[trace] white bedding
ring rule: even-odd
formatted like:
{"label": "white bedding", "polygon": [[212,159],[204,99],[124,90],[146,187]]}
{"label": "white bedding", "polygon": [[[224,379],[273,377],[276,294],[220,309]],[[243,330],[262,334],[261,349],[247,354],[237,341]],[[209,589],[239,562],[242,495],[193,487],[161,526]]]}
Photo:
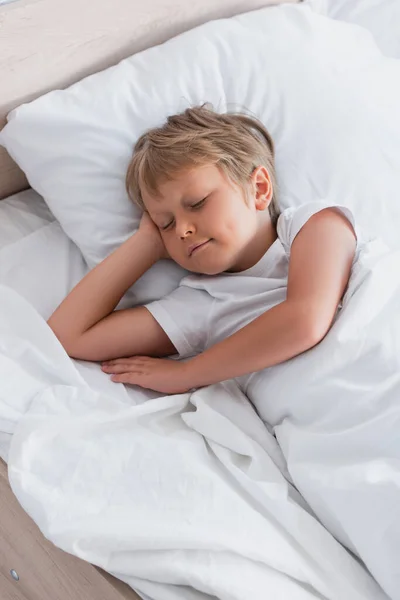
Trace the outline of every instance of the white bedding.
{"label": "white bedding", "polygon": [[108,391],[98,394],[84,380],[41,317],[9,287],[1,290],[0,337],[2,396],[0,403],[1,427],[16,428],[9,457],[9,477],[14,493],[45,535],[58,546],[110,571],[139,591],[157,600],[218,598],[222,600],[264,600],[267,589],[272,597],[296,600],[329,599],[376,600],[386,598],[362,568],[302,506],[302,500],[282,475],[283,462],[275,441],[234,383],[222,384],[187,394],[156,399],[138,406],[130,406]]}
{"label": "white bedding", "polygon": [[[11,287],[30,303],[44,319],[47,319],[73,286],[84,276],[88,268],[75,244],[66,236],[40,196],[32,189],[15,195],[0,203],[0,283]],[[129,389],[122,385],[111,382],[108,376],[101,371],[97,365],[83,361],[73,361],[78,370],[93,389],[101,391],[111,390],[122,401],[139,403],[150,397],[157,397],[155,393]],[[9,431],[0,427],[0,456],[7,461],[11,436]]]}
{"label": "white bedding", "polygon": [[399,0],[307,0],[323,13],[334,19],[356,24],[365,28],[371,32],[377,44],[380,48],[385,56],[400,59],[400,4]]}
{"label": "white bedding", "polygon": [[112,383],[96,364],[70,360],[43,319],[86,269],[79,253],[31,191],[0,205],[0,233],[7,220],[8,241],[0,249],[1,278],[0,303],[0,432],[14,434],[8,459],[10,483],[16,496],[47,538],[63,549],[100,566],[127,582],[143,596],[160,600],[185,599],[264,600],[266,591],[275,598],[312,599],[384,600],[386,596],[350,554],[346,552],[306,509],[304,502],[290,483],[283,457],[277,443],[233,382],[182,395],[142,402],[152,394]]}
{"label": "white bedding", "polygon": [[[245,397],[232,382],[183,395],[157,399],[157,395],[112,383],[96,364],[69,360],[44,321],[87,268],[78,249],[71,243],[32,190],[0,204],[0,283],[9,286],[0,288],[0,452],[9,462],[10,482],[20,502],[50,540],[62,548],[112,572],[145,596],[159,600],[253,599],[270,597],[286,599],[379,600],[400,598],[400,486],[399,399],[400,321],[400,259],[396,254],[384,255],[353,280],[348,305],[327,339],[318,349],[318,363],[312,363],[312,354],[291,361],[273,373],[267,390],[250,390],[263,417],[273,423],[284,455]],[[345,549],[321,526],[291,484],[287,464],[296,484],[319,517],[338,539],[361,556],[386,591],[386,595]]]}

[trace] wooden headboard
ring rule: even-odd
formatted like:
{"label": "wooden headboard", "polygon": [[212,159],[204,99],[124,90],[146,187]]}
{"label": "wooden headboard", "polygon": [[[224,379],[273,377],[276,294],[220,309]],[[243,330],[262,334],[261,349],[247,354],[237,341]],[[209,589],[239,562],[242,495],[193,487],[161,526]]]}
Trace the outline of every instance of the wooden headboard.
{"label": "wooden headboard", "polygon": [[[196,2],[185,0],[19,0],[0,6],[0,130],[5,125],[7,114],[14,108],[54,89],[62,89],[90,74],[111,66],[130,55],[160,43],[182,32],[213,19],[230,16],[266,6],[283,2],[294,2],[298,0],[203,0]],[[0,145],[0,200],[29,186],[23,173]]]}

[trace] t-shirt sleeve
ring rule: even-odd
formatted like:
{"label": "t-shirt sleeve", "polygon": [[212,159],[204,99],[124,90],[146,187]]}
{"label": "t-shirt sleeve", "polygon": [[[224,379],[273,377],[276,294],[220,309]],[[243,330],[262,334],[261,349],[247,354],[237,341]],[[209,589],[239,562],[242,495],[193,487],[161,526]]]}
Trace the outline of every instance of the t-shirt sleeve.
{"label": "t-shirt sleeve", "polygon": [[159,300],[150,303],[145,306],[167,335],[175,347],[180,357],[185,358],[195,355],[204,351],[208,337],[210,314],[213,302],[213,298],[205,291],[181,285],[170,294]]}
{"label": "t-shirt sleeve", "polygon": [[296,208],[290,208],[284,211],[279,217],[277,225],[277,230],[278,236],[287,254],[289,254],[292,243],[301,229],[313,215],[327,208],[334,208],[341,212],[349,221],[353,228],[358,240],[358,234],[354,217],[352,212],[349,208],[331,203],[322,201],[308,203]]}

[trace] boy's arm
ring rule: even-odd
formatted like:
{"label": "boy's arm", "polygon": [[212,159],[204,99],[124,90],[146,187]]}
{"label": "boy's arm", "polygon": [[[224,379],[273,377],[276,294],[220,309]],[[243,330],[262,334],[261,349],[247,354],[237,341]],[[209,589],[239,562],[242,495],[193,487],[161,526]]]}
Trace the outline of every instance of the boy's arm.
{"label": "boy's arm", "polygon": [[110,373],[116,373],[113,380],[134,384],[168,393],[176,393],[222,381],[261,370],[285,361],[311,348],[320,342],[329,330],[349,279],[356,246],[354,230],[346,218],[335,209],[326,209],[312,216],[298,234],[292,245],[289,268],[287,300],[269,310],[234,334],[185,363],[140,357],[130,361],[128,365],[121,366],[117,360],[103,369]]}
{"label": "boy's arm", "polygon": [[187,366],[193,388],[258,371],[285,361],[313,347],[322,340],[330,328],[338,306],[349,280],[356,247],[355,233],[349,221],[335,209],[325,209],[312,217],[299,232],[292,245],[290,258],[287,297],[286,301],[274,307],[231,336],[190,361]]}
{"label": "boy's arm", "polygon": [[146,219],[138,231],[108,257],[88,273],[73,289],[48,320],[49,325],[69,355],[75,358],[94,361],[138,354],[146,354],[156,356],[164,356],[175,353],[175,349],[166,334],[144,306],[113,312],[117,304],[128,289],[156,262],[164,255],[165,249],[158,233]]}

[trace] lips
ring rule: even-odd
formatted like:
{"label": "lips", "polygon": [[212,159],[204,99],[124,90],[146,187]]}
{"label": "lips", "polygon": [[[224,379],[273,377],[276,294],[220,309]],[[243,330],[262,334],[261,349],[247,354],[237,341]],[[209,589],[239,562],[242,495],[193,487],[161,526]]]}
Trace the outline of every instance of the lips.
{"label": "lips", "polygon": [[212,240],[206,240],[206,241],[198,243],[191,245],[188,249],[188,254],[190,258],[196,251],[210,242]]}

